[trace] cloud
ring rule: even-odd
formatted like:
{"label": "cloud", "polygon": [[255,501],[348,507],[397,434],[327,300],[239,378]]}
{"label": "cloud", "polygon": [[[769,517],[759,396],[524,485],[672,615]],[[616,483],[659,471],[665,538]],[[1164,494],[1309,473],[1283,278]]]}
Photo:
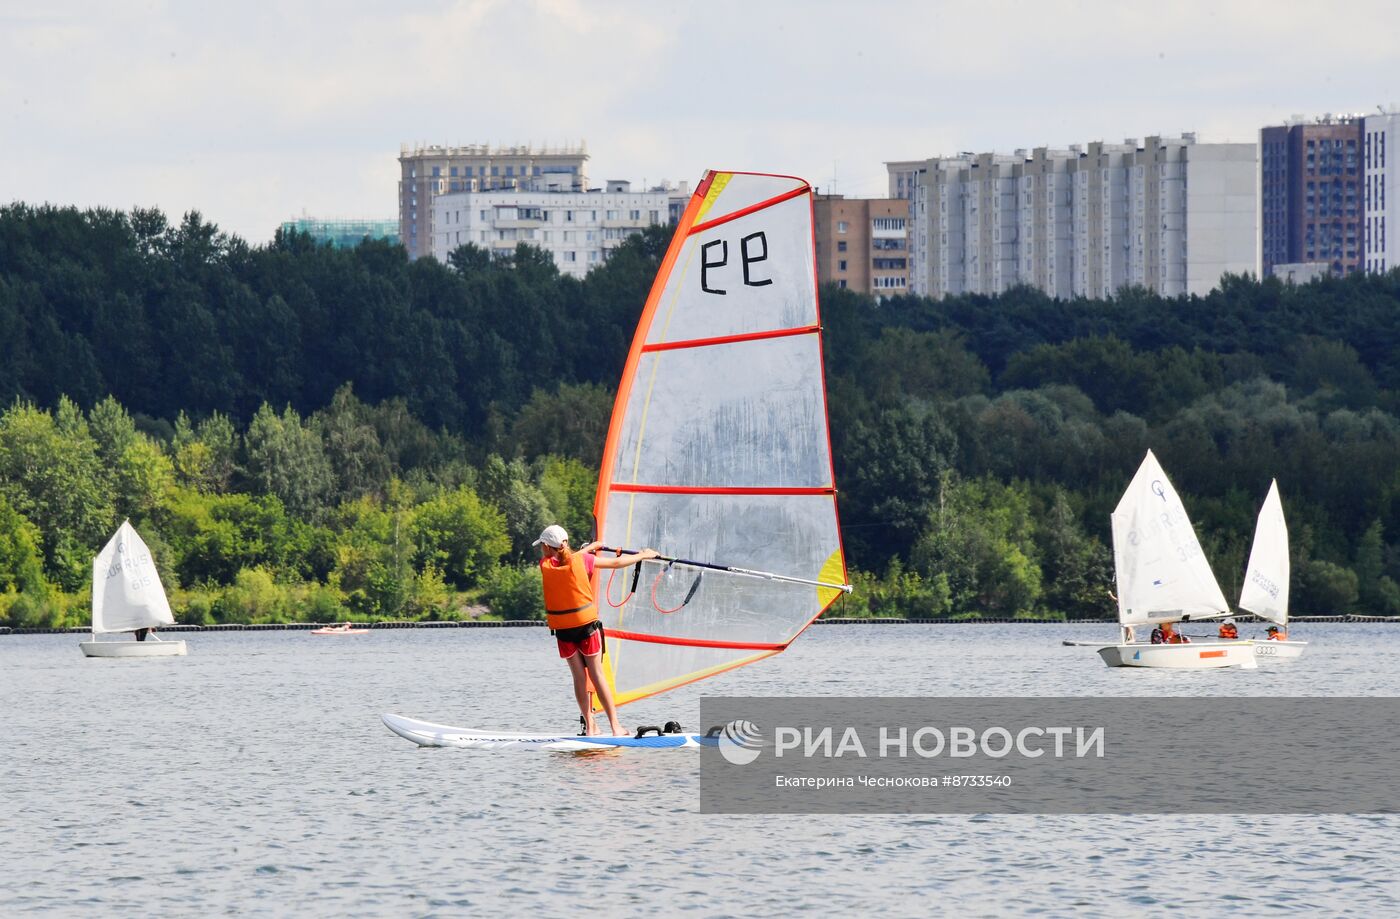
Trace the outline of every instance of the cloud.
{"label": "cloud", "polygon": [[[1117,2],[965,3],[876,0],[869,3],[712,1],[703,4],[566,0],[487,0],[394,5],[348,0],[249,7],[208,2],[74,3],[0,15],[0,199],[190,209],[254,241],[268,240],[279,221],[298,213],[393,217],[399,143],[588,143],[592,178],[696,179],[709,166],[793,172],[853,194],[882,194],[885,160],[1198,130],[1204,140],[1253,139],[1259,127],[1292,114],[1367,108],[1400,97],[1399,10],[1388,3],[1364,0],[1331,17],[1273,2],[1181,0],[1168,6]],[[1307,55],[1307,67],[1280,66],[1290,53]]]}

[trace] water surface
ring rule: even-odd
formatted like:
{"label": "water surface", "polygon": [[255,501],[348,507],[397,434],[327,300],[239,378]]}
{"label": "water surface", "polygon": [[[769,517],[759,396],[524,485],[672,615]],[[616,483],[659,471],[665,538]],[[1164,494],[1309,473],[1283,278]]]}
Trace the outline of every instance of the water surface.
{"label": "water surface", "polygon": [[[143,661],[86,660],[74,634],[0,637],[0,914],[202,915],[211,913],[394,916],[460,913],[554,915],[578,909],[605,909],[608,914],[780,915],[884,912],[893,915],[1276,913],[1282,907],[1367,916],[1399,913],[1400,817],[884,816],[756,817],[699,815],[694,751],[658,751],[589,755],[418,749],[383,729],[377,716],[386,710],[462,726],[532,731],[571,731],[576,718],[566,669],[543,629],[381,630],[365,636],[322,637],[300,632],[194,633],[187,658]],[[695,729],[701,694],[812,695],[1142,695],[1146,714],[1162,695],[1400,695],[1400,674],[1390,656],[1400,625],[1326,624],[1298,628],[1314,644],[1301,661],[1253,671],[1172,672],[1106,668],[1090,648],[1062,648],[1060,639],[1110,635],[1109,625],[836,625],[813,628],[781,656],[622,710],[628,726],[674,719]],[[1192,778],[1229,784],[1225,775]]]}

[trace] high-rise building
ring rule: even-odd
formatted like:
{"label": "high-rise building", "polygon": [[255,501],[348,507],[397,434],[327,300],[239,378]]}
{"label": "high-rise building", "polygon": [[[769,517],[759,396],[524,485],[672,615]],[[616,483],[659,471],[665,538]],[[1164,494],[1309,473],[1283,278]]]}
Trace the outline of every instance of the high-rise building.
{"label": "high-rise building", "polygon": [[627,181],[609,180],[605,189],[588,192],[511,190],[449,192],[436,197],[432,203],[434,233],[428,253],[444,263],[457,247],[470,243],[495,254],[513,252],[518,244],[529,244],[549,252],[560,271],[580,278],[604,259],[630,236],[652,226],[668,223],[668,205],[674,191],[664,187],[634,194]]}
{"label": "high-rise building", "polygon": [[1199,144],[1189,133],[1181,138],[1149,137],[1141,147],[1131,140],[1122,145],[1092,143],[1085,149],[1017,151],[1013,156],[983,153],[929,159],[916,175],[911,236],[911,286],[914,292],[932,296],[1002,292],[1016,284],[1029,284],[1053,296],[1110,296],[1123,284],[1141,285],[1167,296],[1207,293],[1225,273],[1257,272],[1256,153],[1255,144]]}
{"label": "high-rise building", "polygon": [[1400,191],[1400,111],[1365,116],[1364,123],[1364,175],[1363,266],[1367,271],[1386,272],[1400,266],[1400,240],[1395,232],[1400,209],[1396,203],[1396,196]]}
{"label": "high-rise building", "polygon": [[822,282],[833,282],[839,286],[882,297],[908,293],[908,249],[907,232],[909,207],[906,199],[873,199],[847,198],[837,195],[815,195],[814,200],[815,241],[818,279]]}
{"label": "high-rise building", "polygon": [[1263,128],[1260,133],[1261,172],[1260,179],[1263,272],[1273,276],[1276,264],[1327,263],[1333,273],[1340,274],[1362,269],[1363,200],[1362,117],[1328,115],[1310,122],[1297,118],[1288,124]]}
{"label": "high-rise building", "polygon": [[451,193],[513,190],[586,192],[588,188],[586,145],[576,147],[536,148],[527,146],[495,147],[480,145],[449,147],[434,145],[402,145],[399,160],[402,169],[398,193],[400,236],[412,260],[432,252],[434,238],[433,203],[437,196]]}
{"label": "high-rise building", "polygon": [[319,219],[304,217],[282,223],[281,228],[285,233],[293,231],[308,234],[318,243],[329,243],[336,248],[352,248],[367,239],[399,243],[399,222],[391,219],[376,220],[370,219]]}

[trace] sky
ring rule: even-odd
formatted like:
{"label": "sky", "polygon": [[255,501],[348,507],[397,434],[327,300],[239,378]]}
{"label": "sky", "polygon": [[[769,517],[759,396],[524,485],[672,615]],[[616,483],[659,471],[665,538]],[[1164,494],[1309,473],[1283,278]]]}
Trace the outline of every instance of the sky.
{"label": "sky", "polygon": [[968,151],[1000,151],[1196,131],[1200,142],[1256,140],[1259,127],[1299,115],[1370,111],[1400,103],[1400,5],[1391,0],[1355,0],[1343,6],[1286,0],[954,2],[935,0],[704,0],[464,0],[460,2],[87,2],[0,0],[0,201],[117,208],[159,207],[174,219],[190,210],[255,244],[268,241],[281,222],[301,216],[395,218],[401,144],[587,145],[590,180],[697,181],[708,168],[799,174],[824,191],[871,198],[888,194],[884,162]]}

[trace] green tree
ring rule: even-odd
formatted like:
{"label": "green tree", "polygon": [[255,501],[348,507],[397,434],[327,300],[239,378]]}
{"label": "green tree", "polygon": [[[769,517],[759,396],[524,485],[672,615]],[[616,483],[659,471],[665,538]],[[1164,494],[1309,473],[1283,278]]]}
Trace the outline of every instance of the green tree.
{"label": "green tree", "polygon": [[112,496],[103,488],[104,477],[97,455],[97,448],[76,406],[63,399],[57,417],[28,404],[17,403],[0,416],[0,494],[44,534],[45,568],[64,590],[76,590],[89,580],[91,555],[116,521]]}
{"label": "green tree", "polygon": [[319,436],[303,424],[297,412],[288,405],[280,417],[267,405],[263,403],[250,424],[245,438],[248,475],[258,491],[276,496],[293,515],[308,518],[315,517],[325,509],[334,489],[335,477]]}
{"label": "green tree", "polygon": [[534,389],[529,400],[516,415],[511,428],[511,439],[518,453],[524,456],[552,455],[566,457],[592,464],[598,462],[602,454],[613,405],[613,393],[605,387],[595,384],[572,385],[561,383],[552,391]]}
{"label": "green tree", "polygon": [[961,613],[975,613],[998,617],[1025,616],[1033,611],[1041,595],[1042,573],[1036,559],[1029,498],[1020,488],[985,479],[976,481],[952,481],[945,484],[939,502],[929,511],[925,533],[914,546],[910,568],[929,580],[945,576],[951,593],[952,608]]}
{"label": "green tree", "polygon": [[460,487],[422,503],[413,509],[411,530],[416,549],[415,559],[420,571],[437,570],[439,576],[462,590],[474,586],[483,575],[494,568],[511,549],[504,516],[494,508],[486,504],[470,488]]}

